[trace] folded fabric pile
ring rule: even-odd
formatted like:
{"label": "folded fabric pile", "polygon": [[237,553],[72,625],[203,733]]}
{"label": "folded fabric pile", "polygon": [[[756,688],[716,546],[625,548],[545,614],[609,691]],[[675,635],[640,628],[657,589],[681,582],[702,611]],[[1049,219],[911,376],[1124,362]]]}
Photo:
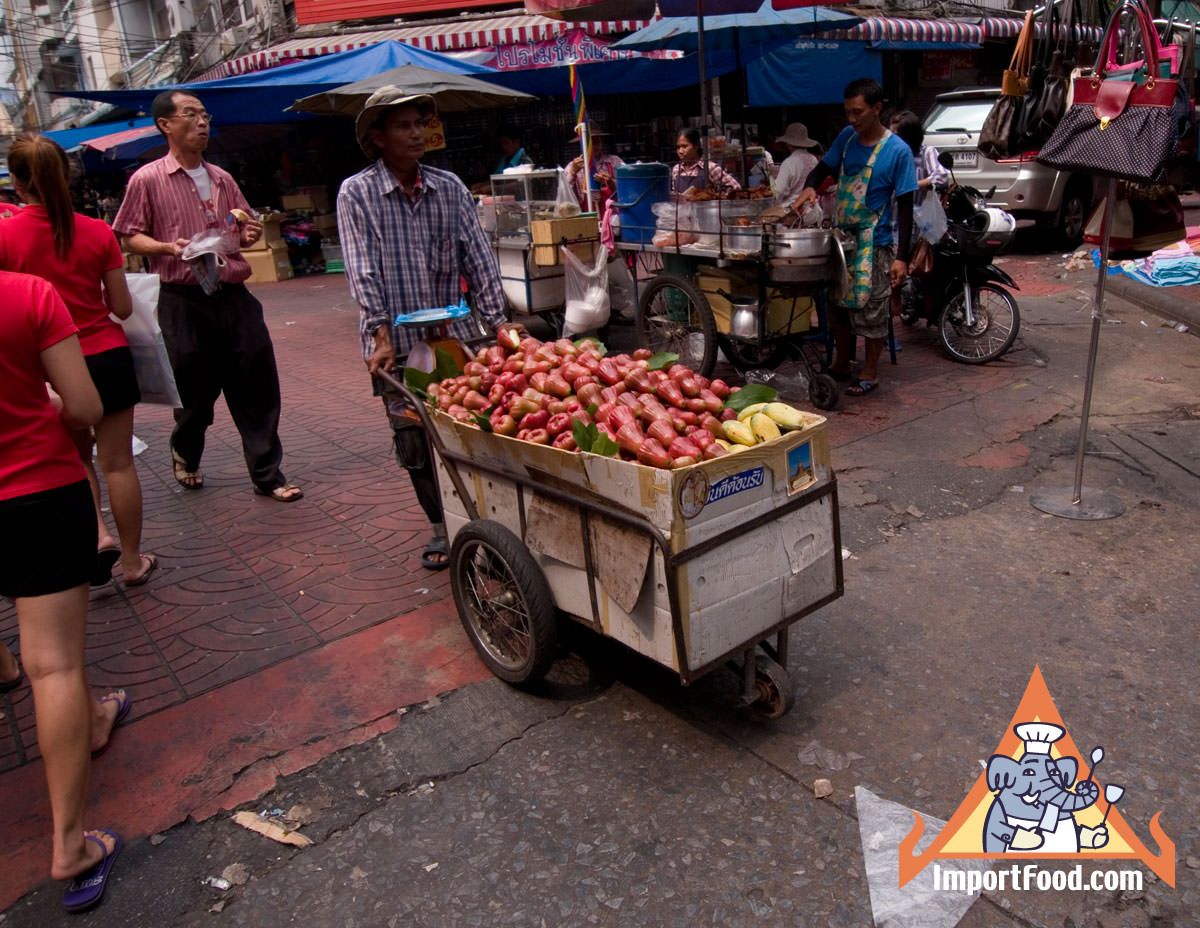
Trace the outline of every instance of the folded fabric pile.
{"label": "folded fabric pile", "polygon": [[[1160,287],[1193,285],[1200,284],[1200,258],[1195,249],[1200,248],[1200,227],[1189,227],[1186,239],[1156,251],[1144,258],[1110,263],[1109,273],[1122,273],[1146,285]],[[1100,262],[1100,252],[1096,248],[1092,253],[1093,264],[1098,267]]]}

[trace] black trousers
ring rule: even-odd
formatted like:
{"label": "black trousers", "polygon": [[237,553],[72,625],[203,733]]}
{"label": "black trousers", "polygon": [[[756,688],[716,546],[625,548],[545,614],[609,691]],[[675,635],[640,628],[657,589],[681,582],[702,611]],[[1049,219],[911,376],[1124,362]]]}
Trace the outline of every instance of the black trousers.
{"label": "black trousers", "polygon": [[253,484],[267,492],[287,483],[281,470],[282,446],[278,436],[281,403],[276,361],[260,303],[243,284],[223,284],[214,294],[206,295],[199,286],[163,284],[159,295],[159,321],[183,407],[174,411],[175,425],[171,439],[172,448],[183,458],[189,470],[198,470],[204,449],[206,429],[212,424],[215,402],[222,393],[240,435],[247,467]]}

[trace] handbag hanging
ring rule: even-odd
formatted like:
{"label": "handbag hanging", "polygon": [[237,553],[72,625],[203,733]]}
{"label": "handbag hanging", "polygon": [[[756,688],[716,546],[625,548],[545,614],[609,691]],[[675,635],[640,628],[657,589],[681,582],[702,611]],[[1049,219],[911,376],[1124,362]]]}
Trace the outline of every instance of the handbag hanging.
{"label": "handbag hanging", "polygon": [[[1190,113],[1190,101],[1187,115],[1179,113],[1178,80],[1159,77],[1159,47],[1157,34],[1143,0],[1123,0],[1114,9],[1105,31],[1093,76],[1076,78],[1073,87],[1073,102],[1039,152],[1038,161],[1056,169],[1148,183],[1157,182],[1179,150],[1180,131]],[[1145,59],[1132,80],[1109,77],[1107,63],[1118,39],[1120,22],[1127,16],[1131,17],[1135,28],[1140,32]]]}
{"label": "handbag hanging", "polygon": [[[1048,13],[1043,23],[1044,29],[1042,53],[1044,73],[1039,77],[1036,95],[1034,89],[1036,63],[1031,70],[1030,90],[1027,96],[1022,122],[1022,134],[1021,149],[1036,150],[1047,140],[1065,112],[1070,79],[1075,63],[1075,36],[1079,27],[1078,18],[1074,0],[1064,0],[1061,12],[1057,17]],[[1046,11],[1059,10],[1052,2],[1047,2]]]}
{"label": "handbag hanging", "polygon": [[[1148,254],[1186,238],[1186,228],[1182,203],[1174,187],[1169,185],[1118,184],[1117,198],[1113,206],[1110,239],[1110,257],[1121,259]],[[1107,202],[1106,196],[1097,206],[1088,219],[1083,236],[1085,243],[1103,245],[1103,219]]]}
{"label": "handbag hanging", "polygon": [[1028,11],[1026,15],[1009,67],[1004,73],[1002,83],[1002,92],[984,121],[977,146],[978,151],[989,159],[996,160],[1016,154],[1021,112],[1025,102],[1032,51],[1034,27],[1033,22],[1033,11]]}

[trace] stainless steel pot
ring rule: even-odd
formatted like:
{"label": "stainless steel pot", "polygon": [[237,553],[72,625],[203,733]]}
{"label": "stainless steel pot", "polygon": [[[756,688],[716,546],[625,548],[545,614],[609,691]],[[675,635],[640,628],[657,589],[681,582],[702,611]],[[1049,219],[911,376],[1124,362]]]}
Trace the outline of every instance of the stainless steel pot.
{"label": "stainless steel pot", "polygon": [[831,252],[833,232],[827,229],[783,229],[776,226],[770,236],[769,257],[783,259],[827,258]]}
{"label": "stainless steel pot", "polygon": [[829,257],[774,259],[769,260],[769,279],[775,283],[822,283],[834,279],[833,265]]}
{"label": "stainless steel pot", "polygon": [[762,226],[756,224],[740,225],[726,221],[724,228],[723,248],[727,251],[742,254],[756,254],[762,250]]}

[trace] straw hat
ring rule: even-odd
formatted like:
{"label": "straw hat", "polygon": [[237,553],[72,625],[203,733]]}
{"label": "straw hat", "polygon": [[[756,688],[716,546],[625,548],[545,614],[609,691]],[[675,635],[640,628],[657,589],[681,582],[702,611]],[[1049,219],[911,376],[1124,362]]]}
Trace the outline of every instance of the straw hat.
{"label": "straw hat", "polygon": [[788,125],[784,133],[777,138],[777,141],[799,148],[813,148],[817,143],[809,137],[807,129],[805,125],[797,122]]}
{"label": "straw hat", "polygon": [[[592,139],[601,138],[607,138],[611,136],[611,133],[603,129],[594,128],[589,131],[589,134]],[[581,141],[579,133],[577,131],[574,136],[569,140],[572,143],[578,143]]]}
{"label": "straw hat", "polygon": [[378,158],[381,153],[370,137],[370,130],[385,111],[403,104],[415,105],[423,115],[432,116],[437,114],[436,102],[431,95],[423,93],[413,93],[394,85],[386,85],[373,92],[367,99],[355,122],[355,134],[361,148],[369,158]]}

